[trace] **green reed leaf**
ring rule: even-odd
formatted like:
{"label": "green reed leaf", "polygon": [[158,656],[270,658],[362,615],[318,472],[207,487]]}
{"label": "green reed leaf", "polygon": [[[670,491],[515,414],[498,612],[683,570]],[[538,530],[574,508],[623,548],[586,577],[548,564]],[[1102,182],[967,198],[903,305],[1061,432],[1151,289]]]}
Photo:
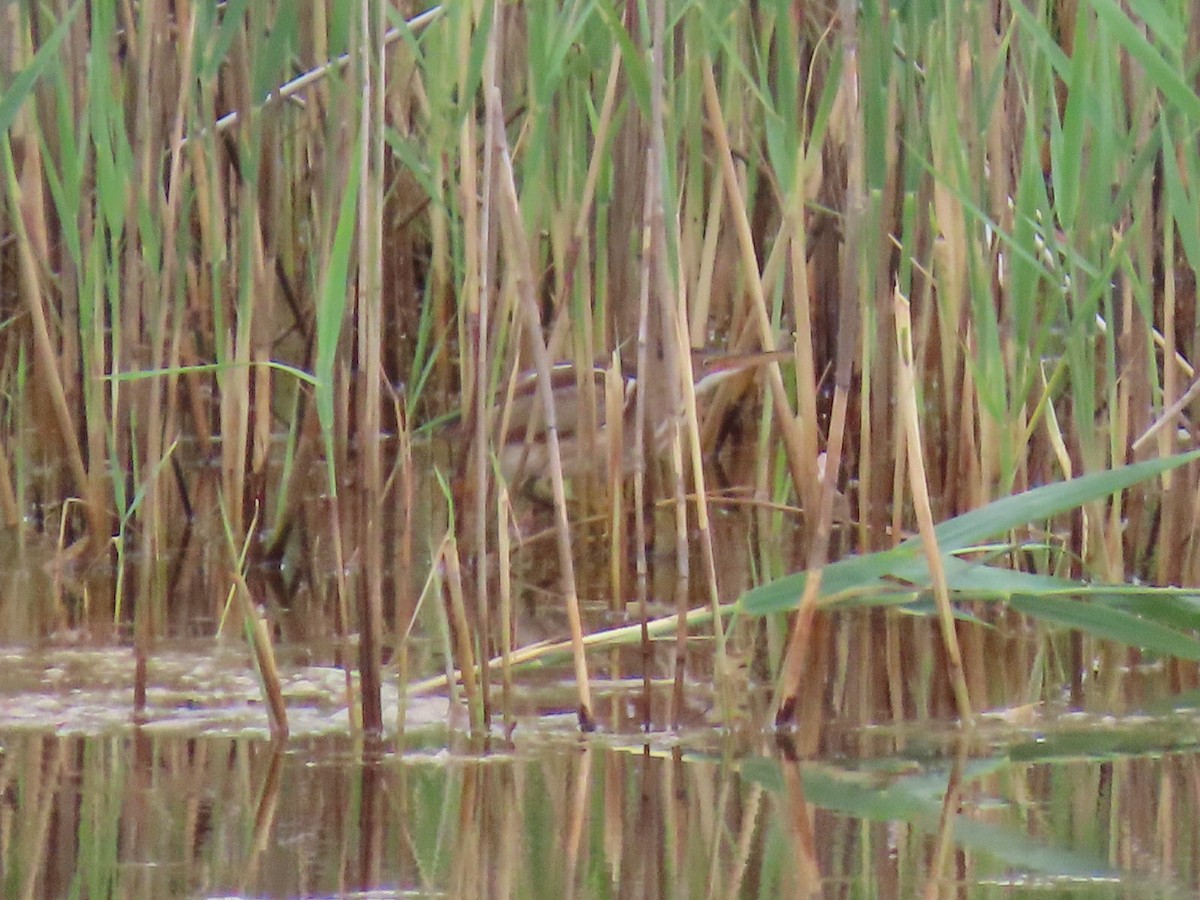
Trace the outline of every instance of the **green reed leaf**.
{"label": "green reed leaf", "polygon": [[1200,98],[1188,85],[1179,69],[1170,62],[1149,42],[1140,29],[1113,0],[1093,0],[1093,6],[1099,19],[1107,25],[1128,53],[1141,63],[1151,81],[1171,104],[1177,107],[1194,123],[1200,123]]}
{"label": "green reed leaf", "polygon": [[321,285],[317,315],[317,342],[315,403],[325,442],[331,494],[336,494],[336,474],[334,470],[333,438],[335,425],[334,416],[334,369],[349,290],[349,267],[357,213],[357,198],[360,173],[360,155],[356,141],[350,164],[350,169],[341,202],[332,245]]}
{"label": "green reed leaf", "polygon": [[1174,629],[1131,612],[1105,604],[1085,602],[1058,597],[1021,596],[1012,598],[1008,603],[1010,607],[1041,621],[1063,626],[1099,637],[1162,654],[1190,660],[1200,660],[1200,640]]}
{"label": "green reed leaf", "polygon": [[[980,577],[993,578],[985,566],[975,566],[952,555],[1033,521],[1044,520],[1099,499],[1199,458],[1200,450],[1184,454],[1142,462],[1047,485],[1001,499],[938,525],[935,530],[952,590],[963,592],[981,589]],[[913,537],[891,550],[844,559],[826,566],[822,572],[821,599],[824,605],[855,598],[876,597],[881,604],[890,602],[898,592],[930,589],[930,576],[921,551],[920,537]],[[742,609],[749,614],[762,615],[795,609],[806,585],[807,573],[800,572],[750,590],[739,601]],[[1067,583],[1057,579],[1039,582],[1038,592],[1065,590]],[[1021,573],[1004,573],[1012,577],[1012,585],[1029,587]]]}
{"label": "green reed leaf", "polygon": [[[1001,499],[940,524],[935,530],[941,552],[950,553],[1034,521],[1043,520],[1100,499],[1200,458],[1200,450],[1146,461],[1086,475],[1070,480],[1043,486]],[[911,538],[900,546],[919,547],[919,538]]]}
{"label": "green reed leaf", "polygon": [[19,72],[10,84],[0,90],[0,132],[6,131],[10,127],[22,105],[41,76],[53,65],[58,64],[57,56],[58,51],[81,4],[77,2],[67,13],[59,24],[51,33],[34,56],[29,65]]}

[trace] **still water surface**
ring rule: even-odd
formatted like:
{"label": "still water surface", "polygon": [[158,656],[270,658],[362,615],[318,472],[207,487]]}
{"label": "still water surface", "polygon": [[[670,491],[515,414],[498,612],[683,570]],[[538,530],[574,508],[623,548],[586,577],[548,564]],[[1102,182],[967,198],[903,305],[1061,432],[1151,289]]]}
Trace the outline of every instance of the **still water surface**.
{"label": "still water surface", "polygon": [[148,721],[138,728],[129,721],[130,658],[124,650],[11,650],[4,652],[0,705],[0,858],[5,897],[405,896],[458,897],[1188,897],[1200,890],[1200,776],[1197,716],[1183,708],[1109,718],[1038,707],[985,719],[971,736],[949,726],[825,726],[818,737],[697,728],[674,734],[577,734],[570,714],[523,718],[509,737],[476,742],[447,727],[445,699],[413,699],[405,731],[372,748],[349,736],[340,669],[290,664],[285,671],[294,736],[283,746],[270,742],[253,675],[240,648],[212,649],[174,645],[156,656]]}

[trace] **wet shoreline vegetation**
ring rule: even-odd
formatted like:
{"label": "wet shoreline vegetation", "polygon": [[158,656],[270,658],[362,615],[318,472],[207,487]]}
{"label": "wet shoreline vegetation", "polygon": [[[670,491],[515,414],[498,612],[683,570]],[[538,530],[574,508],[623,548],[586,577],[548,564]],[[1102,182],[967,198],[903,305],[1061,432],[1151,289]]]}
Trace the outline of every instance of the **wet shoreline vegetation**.
{"label": "wet shoreline vegetation", "polygon": [[[383,729],[382,678],[463,696],[473,733],[511,719],[514,683],[551,657],[569,660],[576,716],[583,729],[612,723],[594,686],[640,678],[642,726],[671,728],[687,715],[689,684],[711,687],[711,722],[819,726],[824,719],[971,721],[980,709],[1107,695],[1114,670],[1161,658],[1176,692],[1199,687],[1198,532],[1195,396],[1197,220],[1200,26],[1177,4],[1136,20],[1113,2],[902,4],[883,17],[874,4],[451,4],[419,10],[364,3],[9,3],[0,123],[0,493],[6,579],[0,601],[5,640],[133,641],[139,710],[156,641],[170,635],[243,631],[253,650],[277,733],[288,730],[272,649],[280,642],[333,641],[367,733]],[[749,683],[778,688],[748,714],[738,701]],[[532,635],[522,618],[553,623]]]}

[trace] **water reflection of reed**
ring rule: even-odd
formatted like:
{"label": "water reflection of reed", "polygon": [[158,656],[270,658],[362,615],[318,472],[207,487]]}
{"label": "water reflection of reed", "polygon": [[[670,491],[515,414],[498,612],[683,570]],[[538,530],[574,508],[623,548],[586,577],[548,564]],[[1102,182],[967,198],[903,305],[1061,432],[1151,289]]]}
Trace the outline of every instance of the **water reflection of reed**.
{"label": "water reflection of reed", "polygon": [[150,897],[223,893],[300,896],[390,889],[465,897],[664,896],[934,896],[963,889],[978,897],[1009,885],[1097,878],[1152,886],[1158,897],[1200,889],[1200,862],[1190,828],[1197,814],[1194,752],[1030,758],[1048,744],[1007,735],[1008,744],[990,746],[960,735],[924,733],[930,745],[914,756],[902,752],[894,736],[871,743],[888,755],[861,754],[863,735],[848,731],[820,748],[824,761],[801,759],[793,747],[713,746],[710,753],[654,744],[620,747],[543,733],[514,748],[453,747],[450,753],[366,753],[343,739],[314,741],[288,751],[259,740],[138,735],[59,738],[7,733],[0,767],[0,861],[8,896],[99,896]]}

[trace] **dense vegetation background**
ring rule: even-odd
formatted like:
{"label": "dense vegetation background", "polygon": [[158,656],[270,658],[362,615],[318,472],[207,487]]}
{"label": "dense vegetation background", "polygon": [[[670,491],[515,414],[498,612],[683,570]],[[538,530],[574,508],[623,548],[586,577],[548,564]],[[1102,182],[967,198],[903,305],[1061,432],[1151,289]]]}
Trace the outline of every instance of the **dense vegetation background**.
{"label": "dense vegetation background", "polygon": [[[46,535],[51,600],[5,604],[34,629],[119,622],[135,607],[148,634],[165,627],[184,533],[201,527],[210,567],[194,588],[215,615],[257,561],[311,567],[314,604],[337,611],[338,629],[407,630],[429,557],[483,560],[506,548],[507,491],[489,461],[501,444],[515,373],[565,358],[579,363],[578,391],[603,408],[592,365],[611,367],[613,350],[666,384],[680,438],[616,481],[576,478],[569,495],[558,483],[559,572],[573,601],[570,524],[600,510],[615,536],[655,497],[678,498],[678,517],[708,539],[702,469],[685,461],[715,448],[730,409],[759,409],[745,385],[693,409],[686,348],[791,349],[793,362],[760,373],[761,414],[742,423],[757,449],[742,481],[761,504],[758,527],[789,541],[747,548],[759,580],[827,558],[834,506],[842,510],[834,553],[884,551],[916,525],[917,472],[938,521],[1028,488],[1195,445],[1196,263],[1200,259],[1199,26],[1186,2],[894,3],[453,3],[426,8],[380,2],[7,3],[0,102],[0,515],[20,546]],[[1006,549],[1015,567],[1104,581],[1199,582],[1195,466],[1048,523],[1035,548]],[[454,511],[414,453],[457,410]],[[497,574],[481,562],[462,576],[485,624]],[[688,592],[720,601],[712,553],[706,553]],[[595,457],[607,454],[598,429],[581,427]]]}

